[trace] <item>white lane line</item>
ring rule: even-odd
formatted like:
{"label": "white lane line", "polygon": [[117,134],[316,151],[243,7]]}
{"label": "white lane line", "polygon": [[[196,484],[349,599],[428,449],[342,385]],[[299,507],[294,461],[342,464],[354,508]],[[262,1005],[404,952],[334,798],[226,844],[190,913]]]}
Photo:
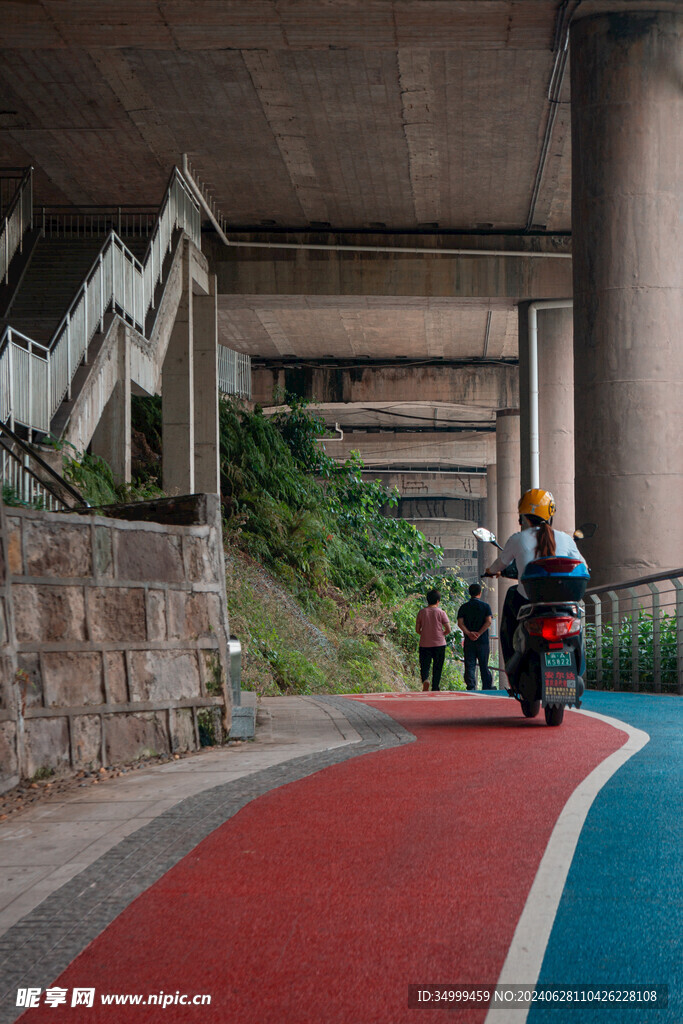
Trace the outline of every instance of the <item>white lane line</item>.
{"label": "white lane line", "polygon": [[[548,942],[568,873],[582,828],[589,810],[597,795],[612,775],[649,742],[650,735],[619,720],[594,712],[581,709],[574,712],[600,720],[627,734],[628,738],[624,745],[608,757],[590,773],[571,795],[559,816],[548,843],[518,923],[498,981],[499,985],[523,985],[532,989],[537,983]],[[506,1007],[505,1024],[525,1024],[529,1007],[514,1009]],[[484,1024],[502,1024],[499,1010],[490,1008]]]}

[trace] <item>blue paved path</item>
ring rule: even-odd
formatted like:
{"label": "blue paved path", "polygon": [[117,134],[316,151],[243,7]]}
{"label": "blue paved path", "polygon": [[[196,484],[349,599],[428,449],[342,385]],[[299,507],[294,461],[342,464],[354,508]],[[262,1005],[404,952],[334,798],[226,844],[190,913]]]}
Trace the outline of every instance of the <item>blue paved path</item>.
{"label": "blue paved path", "polygon": [[634,1021],[638,1024],[681,1024],[683,1020],[683,701],[678,697],[588,692],[583,707],[621,720],[650,734],[650,742],[613,776],[599,793],[589,813],[575,853],[539,977],[539,983],[601,984],[669,984],[669,1009],[649,1010],[642,1004],[635,1008],[598,1006],[575,1008],[532,1008],[527,1019],[532,1024],[546,1020],[556,1024],[584,1024]]}

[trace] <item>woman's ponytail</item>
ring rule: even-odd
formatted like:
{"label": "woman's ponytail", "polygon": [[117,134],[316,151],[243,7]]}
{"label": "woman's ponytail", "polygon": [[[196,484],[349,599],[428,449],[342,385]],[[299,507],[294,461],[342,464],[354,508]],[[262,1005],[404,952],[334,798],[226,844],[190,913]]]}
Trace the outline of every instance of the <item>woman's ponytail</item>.
{"label": "woman's ponytail", "polygon": [[556,545],[554,531],[548,522],[541,521],[536,530],[536,545],[535,558],[553,557],[556,552]]}

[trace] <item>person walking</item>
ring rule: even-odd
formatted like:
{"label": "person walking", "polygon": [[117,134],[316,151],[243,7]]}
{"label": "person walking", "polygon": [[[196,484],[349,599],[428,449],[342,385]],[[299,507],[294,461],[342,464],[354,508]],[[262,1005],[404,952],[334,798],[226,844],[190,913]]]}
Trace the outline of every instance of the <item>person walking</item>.
{"label": "person walking", "polygon": [[482,689],[492,688],[492,676],[488,663],[490,649],[489,638],[489,630],[492,620],[492,610],[488,603],[480,599],[482,588],[476,583],[469,586],[470,600],[460,607],[457,614],[457,623],[464,635],[463,647],[465,668],[464,675],[467,690],[476,690],[476,665],[479,664],[482,682]]}
{"label": "person walking", "polygon": [[433,588],[427,594],[427,607],[419,610],[416,620],[416,631],[419,635],[419,660],[423,692],[429,690],[430,686],[429,680],[430,668],[433,664],[431,690],[439,691],[446,650],[446,637],[451,633],[451,626],[446,612],[439,607],[441,598],[439,591]]}

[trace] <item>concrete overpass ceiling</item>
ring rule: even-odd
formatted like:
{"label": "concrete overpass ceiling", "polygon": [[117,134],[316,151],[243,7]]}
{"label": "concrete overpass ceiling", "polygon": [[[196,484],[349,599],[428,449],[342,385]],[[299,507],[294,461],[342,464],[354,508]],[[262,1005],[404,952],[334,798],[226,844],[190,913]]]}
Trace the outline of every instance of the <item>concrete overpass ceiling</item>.
{"label": "concrete overpass ceiling", "polygon": [[[548,91],[562,19],[576,6],[578,16],[606,10],[677,7],[675,0],[585,0],[581,5],[553,0],[360,0],[322,3],[318,0],[159,0],[121,0],[107,5],[98,0],[4,0],[0,42],[2,164],[35,164],[39,199],[46,202],[93,203],[157,203],[171,164],[188,151],[233,226],[312,228],[329,225],[333,230],[524,230],[529,218],[550,107]],[[567,75],[551,145],[536,200],[533,222],[554,232],[569,230],[569,137],[566,129]]]}
{"label": "concrete overpass ceiling", "polygon": [[381,358],[415,360],[424,359],[515,358],[517,354],[517,315],[513,303],[475,300],[457,300],[423,297],[327,296],[249,296],[220,294],[218,302],[219,335],[223,344],[264,360],[296,357],[307,360],[324,359]]}

